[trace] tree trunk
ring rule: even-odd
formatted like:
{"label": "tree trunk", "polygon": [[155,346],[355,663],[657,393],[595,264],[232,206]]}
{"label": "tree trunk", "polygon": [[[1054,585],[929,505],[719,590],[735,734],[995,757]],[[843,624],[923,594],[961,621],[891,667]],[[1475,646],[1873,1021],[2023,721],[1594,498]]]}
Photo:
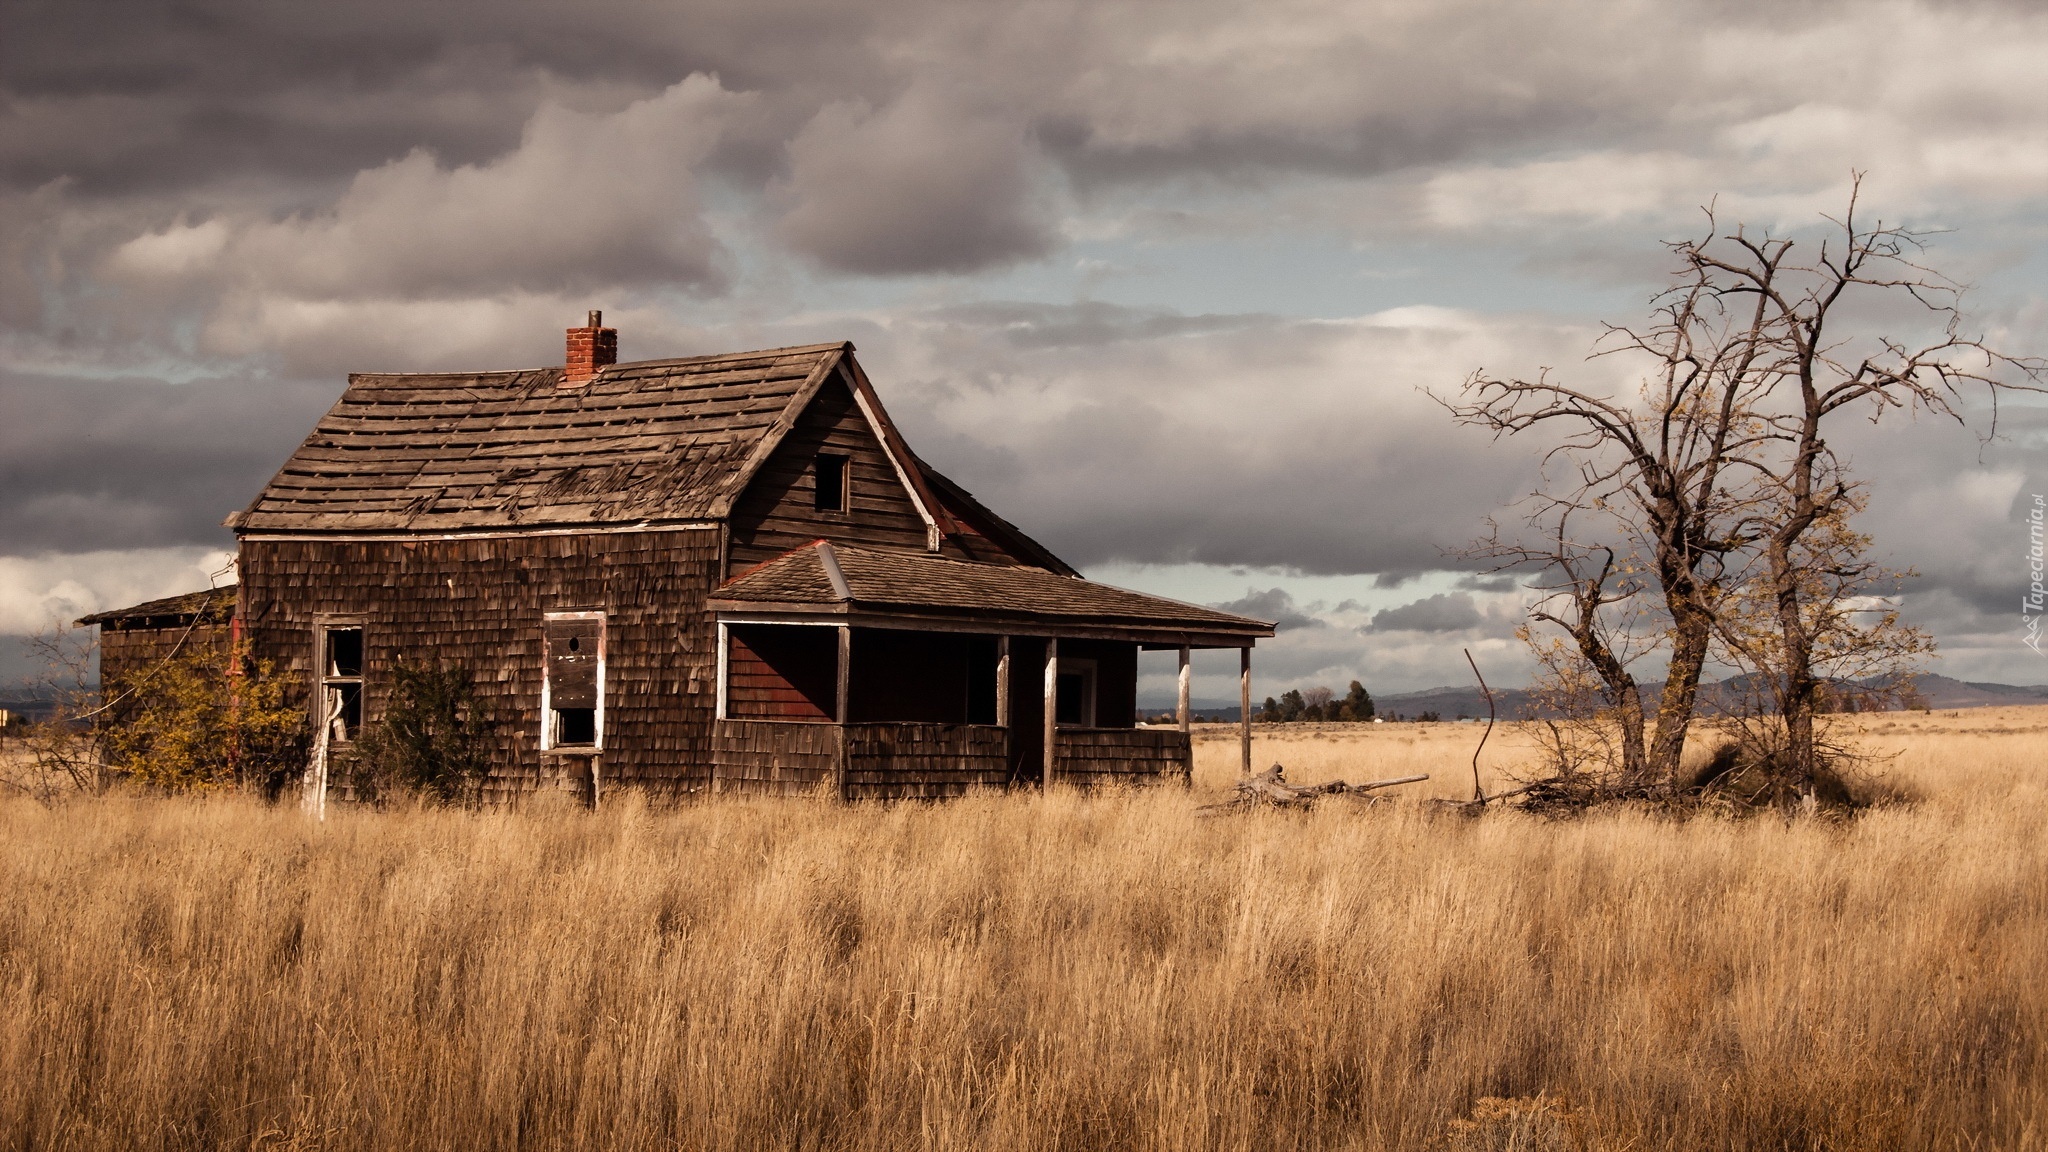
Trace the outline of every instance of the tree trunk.
{"label": "tree trunk", "polygon": [[1816,747],[1816,721],[1818,682],[1812,671],[1811,639],[1801,608],[1800,574],[1792,561],[1789,541],[1773,542],[1771,558],[1773,577],[1776,584],[1778,624],[1783,646],[1783,664],[1778,687],[1780,712],[1786,742],[1782,772],[1784,782],[1803,796],[1811,794],[1818,765]]}

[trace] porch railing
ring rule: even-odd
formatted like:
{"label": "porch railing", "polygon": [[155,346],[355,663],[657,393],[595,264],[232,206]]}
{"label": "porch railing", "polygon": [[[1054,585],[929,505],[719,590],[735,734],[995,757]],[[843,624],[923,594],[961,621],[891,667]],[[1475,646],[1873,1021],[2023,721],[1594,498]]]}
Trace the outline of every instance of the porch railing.
{"label": "porch railing", "polygon": [[[828,724],[727,719],[715,723],[712,744],[717,786],[720,791],[793,795],[839,788],[848,799],[953,797],[977,788],[1001,788],[1012,780],[1011,730],[999,726],[911,722]],[[1185,778],[1189,738],[1176,729],[1059,728],[1056,734],[1055,779],[1070,785],[1153,782]],[[1020,765],[1026,777],[1036,777],[1038,764]]]}
{"label": "porch railing", "polygon": [[1176,729],[1062,728],[1057,729],[1055,747],[1055,773],[1060,782],[1081,785],[1115,783],[1149,783],[1165,778],[1184,779],[1188,763],[1189,736]]}

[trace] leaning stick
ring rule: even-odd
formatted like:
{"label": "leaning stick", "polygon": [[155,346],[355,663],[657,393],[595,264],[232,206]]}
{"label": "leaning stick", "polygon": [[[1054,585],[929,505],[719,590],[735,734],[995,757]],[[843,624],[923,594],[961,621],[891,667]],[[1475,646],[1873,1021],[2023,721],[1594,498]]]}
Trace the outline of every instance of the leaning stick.
{"label": "leaning stick", "polygon": [[1473,755],[1472,766],[1474,789],[1474,803],[1484,805],[1487,799],[1480,786],[1479,765],[1480,754],[1494,726],[1495,720],[1494,698],[1467,647],[1463,651],[1478,680],[1489,707],[1489,716],[1487,726]]}

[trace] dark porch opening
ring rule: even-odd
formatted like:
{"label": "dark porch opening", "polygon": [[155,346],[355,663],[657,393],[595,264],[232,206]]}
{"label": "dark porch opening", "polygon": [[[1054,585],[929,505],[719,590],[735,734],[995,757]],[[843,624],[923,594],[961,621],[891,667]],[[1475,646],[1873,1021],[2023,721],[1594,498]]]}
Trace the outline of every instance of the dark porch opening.
{"label": "dark porch opening", "polygon": [[725,714],[736,719],[830,722],[836,718],[838,643],[836,628],[774,624],[730,626]]}
{"label": "dark porch opening", "polygon": [[998,716],[996,691],[999,651],[996,637],[954,633],[854,628],[852,635],[852,659],[849,683],[849,723],[904,722],[996,724]]}

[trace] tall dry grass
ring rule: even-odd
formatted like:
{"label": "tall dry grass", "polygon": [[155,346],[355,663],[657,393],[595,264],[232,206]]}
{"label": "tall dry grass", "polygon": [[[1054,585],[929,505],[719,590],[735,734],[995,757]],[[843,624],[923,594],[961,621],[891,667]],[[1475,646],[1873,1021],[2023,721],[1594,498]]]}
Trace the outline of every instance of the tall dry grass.
{"label": "tall dry grass", "polygon": [[[2041,768],[2048,737],[2023,725],[2000,732],[1880,732],[1926,800],[1852,821],[1665,821],[1625,813],[1551,824],[1509,814],[1461,821],[1413,804],[1203,819],[1192,808],[1234,773],[1234,744],[1202,743],[1196,794],[989,796],[934,807],[722,802],[670,811],[339,811],[324,827],[247,801],[0,803],[0,1139],[9,1148],[1504,1148],[1517,1127],[1532,1148],[2041,1148],[2048,1137],[2048,800]],[[1432,772],[1454,794],[1476,731],[1387,726],[1339,740],[1304,734],[1261,744],[1300,780]]]}

